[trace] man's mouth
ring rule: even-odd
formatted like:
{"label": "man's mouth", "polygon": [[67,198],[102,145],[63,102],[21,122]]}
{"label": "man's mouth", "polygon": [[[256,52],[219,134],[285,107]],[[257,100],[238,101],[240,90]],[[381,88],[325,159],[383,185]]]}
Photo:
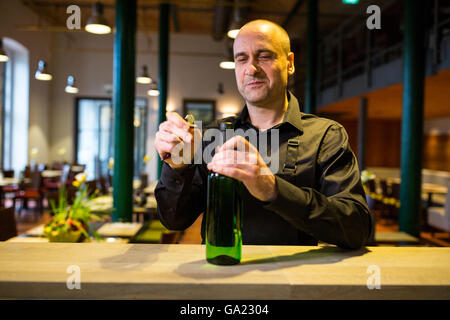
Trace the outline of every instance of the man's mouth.
{"label": "man's mouth", "polygon": [[263,82],[265,81],[256,80],[254,80],[249,82],[245,85],[247,86],[252,87],[257,87],[265,83]]}

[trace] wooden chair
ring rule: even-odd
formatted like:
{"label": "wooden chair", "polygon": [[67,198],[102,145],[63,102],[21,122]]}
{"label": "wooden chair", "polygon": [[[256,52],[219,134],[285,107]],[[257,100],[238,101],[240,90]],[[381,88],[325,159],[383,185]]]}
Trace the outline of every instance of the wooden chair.
{"label": "wooden chair", "polygon": [[[447,192],[446,198],[444,206],[424,208],[425,214],[426,215],[425,226],[422,226],[422,230],[426,232],[421,232],[421,237],[434,245],[450,247],[450,192]],[[450,185],[448,185],[448,190],[450,190]]]}
{"label": "wooden chair", "polygon": [[13,178],[14,176],[14,170],[3,170],[3,177],[8,178]]}
{"label": "wooden chair", "polygon": [[14,208],[12,207],[8,207],[10,208],[0,208],[0,241],[4,241],[16,236],[17,236],[17,226],[16,224]]}
{"label": "wooden chair", "polygon": [[23,178],[30,178],[31,176],[32,171],[30,165],[27,165],[24,170],[22,174]]}
{"label": "wooden chair", "polygon": [[86,185],[88,192],[87,191],[89,197],[90,196],[94,194],[94,193],[97,189],[97,180],[93,180],[89,181],[86,181]]}
{"label": "wooden chair", "polygon": [[400,183],[396,182],[392,182],[391,187],[391,200],[390,205],[392,208],[391,212],[392,210],[395,219],[398,219],[398,213],[400,206]]}
{"label": "wooden chair", "polygon": [[[16,192],[19,191],[19,186],[17,185],[5,185],[7,186],[0,187],[1,190],[0,195],[0,204],[3,204],[3,202],[7,195],[15,195]],[[3,170],[3,177],[6,178],[14,178],[14,170]]]}
{"label": "wooden chair", "polygon": [[40,171],[33,171],[31,175],[31,185],[22,184],[19,191],[16,194],[13,199],[13,208],[15,208],[16,203],[17,199],[22,201],[22,205],[21,209],[25,207],[26,209],[28,200],[35,200],[37,203],[37,207],[41,215],[43,212],[43,201],[42,176]]}
{"label": "wooden chair", "polygon": [[392,207],[391,208],[390,203],[392,196],[392,195],[390,187],[387,182],[387,180],[383,178],[379,180],[379,185],[380,183],[382,197],[381,202],[382,200],[382,205],[381,216],[384,218],[391,219],[393,218]]}
{"label": "wooden chair", "polygon": [[100,188],[99,190],[102,195],[107,195],[109,193],[108,190],[106,183],[106,181],[105,177],[101,176],[98,180],[98,185],[99,183]]}
{"label": "wooden chair", "polygon": [[143,189],[147,187],[148,185],[148,174],[146,173],[141,173],[140,178],[141,182],[140,189]]}
{"label": "wooden chair", "polygon": [[[450,192],[448,192],[446,196],[446,200],[443,207],[431,207],[427,208],[428,217],[427,218],[428,225],[429,225],[435,228],[446,232],[450,232]],[[450,184],[448,187],[450,188]]]}
{"label": "wooden chair", "polygon": [[75,179],[75,177],[76,175],[85,171],[85,165],[73,164],[74,165],[70,166],[68,177],[68,183],[72,183]]}
{"label": "wooden chair", "polygon": [[73,185],[66,185],[66,189],[65,190],[68,204],[71,205],[72,205],[75,199],[77,190],[76,189]]}
{"label": "wooden chair", "polygon": [[112,188],[113,186],[113,177],[112,175],[108,173],[108,177],[107,175],[108,181],[108,188]]}

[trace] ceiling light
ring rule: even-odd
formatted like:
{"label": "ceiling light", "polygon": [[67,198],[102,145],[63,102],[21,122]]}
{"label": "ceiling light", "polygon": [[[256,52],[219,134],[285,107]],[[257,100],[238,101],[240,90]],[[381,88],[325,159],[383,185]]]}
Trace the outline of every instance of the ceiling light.
{"label": "ceiling light", "polygon": [[232,39],[235,39],[237,35],[239,32],[240,28],[232,28],[234,29],[230,29],[227,33],[227,36]]}
{"label": "ceiling light", "polygon": [[79,92],[79,90],[78,88],[74,86],[75,82],[75,80],[73,76],[69,76],[67,79],[67,86],[65,88],[65,92],[73,94],[75,94]]}
{"label": "ceiling light", "polygon": [[159,92],[157,83],[152,83],[151,85],[151,89],[147,92],[149,96],[159,96],[160,92]]}
{"label": "ceiling light", "polygon": [[35,74],[35,78],[38,80],[46,81],[50,81],[52,79],[52,75],[48,73],[46,64],[44,61],[40,60],[38,63],[38,69]]}
{"label": "ceiling light", "polygon": [[233,57],[233,49],[231,46],[227,46],[227,49],[226,58],[225,58],[219,63],[220,68],[225,69],[234,69],[235,67],[235,63]]}
{"label": "ceiling light", "polygon": [[234,61],[230,61],[226,60],[228,61],[221,61],[219,65],[221,67],[219,68],[226,69],[234,69],[235,67],[235,65]]}
{"label": "ceiling light", "polygon": [[9,60],[8,56],[4,50],[3,47],[3,41],[0,37],[0,62],[7,62]]}
{"label": "ceiling light", "polygon": [[227,31],[227,36],[232,39],[235,39],[240,29],[245,23],[249,12],[250,6],[250,1],[248,0],[235,0],[234,11],[233,16],[233,20],[230,27],[228,33]]}
{"label": "ceiling light", "polygon": [[107,34],[111,32],[111,28],[108,24],[106,20],[103,15],[103,6],[100,2],[96,2],[93,6],[92,12],[92,16],[89,19],[84,29],[88,32],[96,34]]}
{"label": "ceiling light", "polygon": [[152,81],[151,77],[148,74],[147,66],[145,64],[142,68],[142,71],[140,75],[136,78],[136,82],[142,84],[150,84]]}

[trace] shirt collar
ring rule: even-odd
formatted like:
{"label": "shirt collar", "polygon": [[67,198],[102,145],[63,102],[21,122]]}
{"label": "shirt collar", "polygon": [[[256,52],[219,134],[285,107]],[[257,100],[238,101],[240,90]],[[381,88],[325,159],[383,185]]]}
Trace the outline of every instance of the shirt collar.
{"label": "shirt collar", "polygon": [[[281,123],[274,127],[278,127],[286,123],[290,124],[302,132],[303,132],[303,128],[301,119],[302,115],[300,111],[299,103],[296,97],[289,91],[287,91],[288,106]],[[250,121],[247,120],[249,119],[248,110],[245,104],[244,107],[237,117],[236,120],[236,126],[241,126],[245,123]]]}

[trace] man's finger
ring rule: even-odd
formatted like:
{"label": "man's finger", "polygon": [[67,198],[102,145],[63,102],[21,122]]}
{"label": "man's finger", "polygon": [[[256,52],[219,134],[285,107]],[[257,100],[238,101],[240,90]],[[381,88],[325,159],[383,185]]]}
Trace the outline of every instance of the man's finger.
{"label": "man's finger", "polygon": [[169,155],[175,146],[173,143],[170,143],[160,140],[156,142],[155,141],[155,146],[162,160],[166,153],[169,153]]}
{"label": "man's finger", "polygon": [[167,112],[166,115],[166,117],[168,121],[173,123],[176,126],[185,130],[188,130],[190,126],[189,125],[178,113],[174,112]]}
{"label": "man's finger", "polygon": [[192,133],[188,130],[186,130],[175,125],[175,124],[171,122],[170,121],[164,129],[164,131],[175,135],[185,142],[190,143],[192,139]]}
{"label": "man's finger", "polygon": [[212,170],[215,172],[244,182],[245,181],[249,178],[249,176],[247,172],[238,168],[215,165],[217,166],[213,166]]}
{"label": "man's finger", "polygon": [[260,171],[261,171],[257,165],[248,163],[247,162],[238,164],[223,162],[216,162],[214,163],[212,162],[207,165],[208,170],[216,171],[217,167],[218,168],[226,169],[224,168],[233,169],[238,169],[246,173],[248,177],[254,177],[258,176]]}
{"label": "man's finger", "polygon": [[229,149],[233,150],[236,149],[240,151],[258,152],[256,148],[242,136],[235,136],[227,140],[222,146],[221,145],[219,150],[225,150]]}
{"label": "man's finger", "polygon": [[257,162],[258,158],[257,158],[256,154],[242,151],[234,150],[224,150],[216,153],[212,159],[212,162],[217,162],[222,161],[226,163],[246,163],[257,164]]}
{"label": "man's finger", "polygon": [[156,134],[156,138],[162,141],[169,143],[177,142],[181,142],[182,140],[176,135],[170,132],[164,131],[158,131]]}

